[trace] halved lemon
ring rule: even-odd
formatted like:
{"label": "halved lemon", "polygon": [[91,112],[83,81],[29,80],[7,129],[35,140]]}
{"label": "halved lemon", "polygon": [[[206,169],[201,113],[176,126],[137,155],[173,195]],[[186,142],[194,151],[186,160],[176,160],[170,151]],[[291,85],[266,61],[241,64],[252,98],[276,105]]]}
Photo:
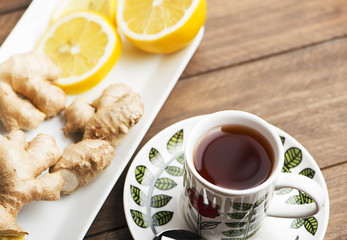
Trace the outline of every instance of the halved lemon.
{"label": "halved lemon", "polygon": [[75,11],[88,10],[97,12],[103,15],[109,19],[112,23],[114,21],[116,12],[116,0],[60,0],[52,15],[52,21],[55,21],[61,17],[67,14]]}
{"label": "halved lemon", "polygon": [[117,25],[127,38],[137,47],[145,51],[155,53],[168,53],[176,51],[186,46],[196,36],[200,29],[204,24],[206,16],[206,0],[123,0],[119,0],[117,8]]}
{"label": "halved lemon", "polygon": [[87,11],[85,12],[74,12],[63,17],[51,24],[38,43],[36,48],[38,52],[44,53],[51,58],[56,65],[62,69],[62,77],[54,83],[62,88],[67,94],[76,94],[84,92],[90,89],[100,82],[106,76],[116,63],[120,55],[121,49],[121,40],[114,26],[105,18],[102,15]]}

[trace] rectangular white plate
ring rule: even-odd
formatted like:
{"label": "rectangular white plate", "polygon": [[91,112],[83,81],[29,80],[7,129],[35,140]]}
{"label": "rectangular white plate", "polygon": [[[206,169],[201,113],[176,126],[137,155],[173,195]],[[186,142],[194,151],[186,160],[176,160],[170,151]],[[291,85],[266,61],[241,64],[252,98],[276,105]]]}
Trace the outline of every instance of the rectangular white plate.
{"label": "rectangular white plate", "polygon": [[[130,132],[123,141],[116,149],[116,156],[109,168],[98,178],[88,185],[69,196],[65,196],[60,200],[52,202],[35,202],[27,205],[20,211],[17,223],[29,233],[28,240],[62,240],[77,240],[83,238],[95,217],[145,134],[197,48],[203,36],[204,28],[202,28],[198,35],[188,47],[178,52],[168,55],[148,54],[135,49],[128,41],[123,38],[122,54],[115,67],[103,81],[89,92],[79,95],[86,98],[90,102],[97,98],[108,85],[121,82],[126,83],[142,96],[145,110],[142,119]],[[0,62],[6,61],[12,54],[27,52],[33,50],[39,38],[49,25],[51,14],[59,0],[34,0],[6,40],[0,48]],[[27,132],[28,142],[39,133],[47,133],[55,137],[58,145],[62,149],[72,142],[70,138],[65,138],[61,130],[64,124],[64,118],[62,114],[50,120],[43,122],[36,130]],[[5,136],[7,132],[0,125],[0,133]],[[77,96],[69,96],[68,104]]]}

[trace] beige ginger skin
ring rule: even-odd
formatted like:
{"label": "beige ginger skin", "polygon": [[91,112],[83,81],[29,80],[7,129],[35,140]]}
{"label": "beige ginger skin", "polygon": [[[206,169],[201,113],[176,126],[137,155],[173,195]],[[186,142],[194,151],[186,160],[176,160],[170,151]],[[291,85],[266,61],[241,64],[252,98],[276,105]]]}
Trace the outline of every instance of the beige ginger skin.
{"label": "beige ginger skin", "polygon": [[[12,55],[11,57],[0,65],[0,120],[8,131],[17,129],[28,130],[34,129],[46,118],[52,118],[65,108],[66,100],[65,93],[58,87],[53,85],[53,81],[59,78],[61,71],[48,57],[34,52]],[[23,95],[26,99],[22,98],[16,94]]]}
{"label": "beige ginger skin", "polygon": [[57,172],[61,174],[64,180],[64,183],[62,189],[62,194],[70,194],[75,191],[84,186],[93,180],[103,172],[110,164],[113,158],[115,153],[113,147],[107,142],[103,140],[98,140],[88,139],[79,142],[75,144],[70,144],[64,151],[63,155],[59,160],[54,166],[49,169],[51,173]]}
{"label": "beige ginger skin", "polygon": [[94,101],[93,106],[83,99],[79,98],[75,99],[65,110],[65,114],[67,121],[63,130],[65,135],[77,132],[84,132],[82,141],[70,145],[65,149],[62,157],[50,170],[50,172],[59,172],[63,176],[64,184],[62,191],[63,194],[69,194],[84,186],[98,176],[108,167],[115,155],[114,149],[128,132],[130,128],[138,122],[143,113],[143,105],[140,99],[140,95],[132,91],[131,88],[124,84],[114,84],[105,89],[101,97]]}
{"label": "beige ginger skin", "polygon": [[0,136],[0,237],[22,237],[28,233],[18,226],[16,221],[17,215],[23,205],[32,201],[51,200],[56,200],[60,198],[60,194],[63,184],[63,177],[58,173],[51,173],[39,176],[48,168],[56,163],[62,154],[61,150],[57,146],[53,137],[45,134],[38,134],[31,142],[27,143],[25,135],[21,130],[10,131],[8,136]]}
{"label": "beige ginger skin", "polygon": [[[61,194],[70,194],[89,183],[102,173],[111,163],[114,158],[115,152],[114,148],[118,145],[131,128],[139,121],[143,114],[143,104],[140,99],[140,95],[134,92],[126,84],[114,84],[105,89],[103,93],[92,105],[82,99],[76,99],[65,111],[67,122],[63,130],[66,135],[75,132],[84,132],[82,141],[71,144],[62,153],[56,145],[54,138],[45,134],[40,134],[27,144],[24,132],[17,129],[30,130],[35,129],[44,119],[53,117],[65,108],[66,97],[63,91],[51,83],[60,76],[60,70],[45,56],[34,53],[15,55],[0,65],[0,120],[7,130],[11,131],[7,137],[0,136],[0,239],[4,237],[23,237],[28,233],[17,225],[16,218],[23,205],[32,201],[49,200],[58,200]],[[43,171],[49,169],[49,173],[42,176]],[[26,99],[17,95],[23,95]]]}
{"label": "beige ginger skin", "polygon": [[84,132],[85,124],[91,119],[95,112],[95,108],[91,105],[83,98],[77,98],[65,109],[64,113],[67,120],[67,121],[63,129],[63,131],[66,137],[69,133]]}
{"label": "beige ginger skin", "polygon": [[129,86],[119,83],[121,84],[114,84],[105,89],[100,97],[93,102],[93,107],[88,103],[85,100],[77,99],[65,109],[65,116],[67,120],[66,124],[63,130],[66,135],[73,132],[78,131],[84,132],[83,139],[102,139],[107,141],[114,147],[116,147],[133,126],[139,121],[143,114],[144,110],[143,104],[141,101],[140,95],[132,91],[132,90]]}

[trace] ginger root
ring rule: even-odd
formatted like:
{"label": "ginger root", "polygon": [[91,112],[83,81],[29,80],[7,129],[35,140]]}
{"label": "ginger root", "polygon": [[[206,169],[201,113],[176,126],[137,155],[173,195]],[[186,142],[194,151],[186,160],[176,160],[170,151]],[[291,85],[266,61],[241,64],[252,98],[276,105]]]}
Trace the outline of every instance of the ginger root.
{"label": "ginger root", "polygon": [[92,117],[94,115],[95,111],[94,107],[88,103],[85,99],[81,98],[77,98],[66,108],[64,113],[67,119],[67,121],[63,129],[65,136],[69,134],[69,133],[84,132],[84,128],[87,123]]}
{"label": "ginger root", "polygon": [[102,139],[108,141],[113,147],[117,146],[128,132],[130,128],[136,124],[143,115],[144,108],[140,98],[140,95],[132,91],[130,87],[124,84],[114,84],[105,89],[101,96],[93,103],[95,110],[93,111],[88,103],[77,98],[71,105],[66,108],[65,113],[67,122],[63,130],[66,135],[75,131],[84,131],[83,139]]}
{"label": "ginger root", "polygon": [[88,139],[79,142],[75,144],[70,144],[64,151],[63,155],[59,160],[54,166],[50,168],[50,173],[58,172],[62,175],[64,182],[62,189],[62,194],[70,194],[80,188],[84,186],[88,183],[93,180],[107,168],[110,164],[114,156],[114,150],[111,145],[107,142],[103,140],[98,140]]}
{"label": "ginger root", "polygon": [[65,110],[65,114],[67,121],[63,130],[65,135],[77,132],[84,132],[82,141],[70,145],[65,149],[62,157],[50,170],[50,172],[60,172],[64,180],[64,185],[62,191],[63,194],[70,194],[90,182],[103,172],[110,164],[114,156],[114,149],[128,132],[130,128],[136,124],[142,116],[143,112],[143,105],[140,99],[140,95],[133,92],[126,84],[114,84],[105,89],[102,95],[91,106],[86,100],[79,98],[75,99]]}
{"label": "ginger root", "polygon": [[[31,51],[30,53],[18,54],[12,56],[0,65],[0,120],[4,125],[7,130],[14,130],[18,129],[29,130],[35,129],[44,119],[53,117],[65,108],[66,100],[65,93],[58,87],[51,83],[59,77],[61,72],[48,57]],[[19,94],[30,100],[29,101],[16,95]]]}
{"label": "ginger root", "polygon": [[31,201],[50,200],[56,200],[60,198],[60,193],[63,183],[63,179],[59,173],[47,174],[38,178],[46,169],[55,164],[62,154],[60,150],[56,145],[54,138],[48,135],[40,134],[34,138],[31,142],[26,143],[25,133],[19,130],[9,132],[11,133],[5,137],[0,135],[0,237],[22,237],[28,233],[17,225],[16,219],[18,213],[23,206]]}

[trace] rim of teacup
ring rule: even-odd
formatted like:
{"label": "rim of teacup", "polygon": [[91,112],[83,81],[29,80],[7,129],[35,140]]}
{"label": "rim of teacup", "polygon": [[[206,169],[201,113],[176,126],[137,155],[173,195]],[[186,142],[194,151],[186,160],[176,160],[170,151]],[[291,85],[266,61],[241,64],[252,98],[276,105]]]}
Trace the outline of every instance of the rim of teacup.
{"label": "rim of teacup", "polygon": [[[284,160],[284,150],[280,139],[273,126],[261,118],[251,113],[238,110],[225,110],[223,111],[215,112],[207,115],[194,126],[189,135],[186,142],[184,152],[186,164],[190,171],[199,182],[215,192],[221,193],[225,195],[239,196],[244,195],[248,195],[256,193],[267,188],[274,183],[281,171]],[[254,187],[246,189],[231,189],[218,186],[213,184],[202,177],[197,171],[194,165],[194,161],[193,157],[195,148],[203,137],[207,135],[211,129],[228,124],[235,124],[247,126],[252,128],[264,136],[269,141],[274,153],[274,165],[269,176],[266,181]]]}

